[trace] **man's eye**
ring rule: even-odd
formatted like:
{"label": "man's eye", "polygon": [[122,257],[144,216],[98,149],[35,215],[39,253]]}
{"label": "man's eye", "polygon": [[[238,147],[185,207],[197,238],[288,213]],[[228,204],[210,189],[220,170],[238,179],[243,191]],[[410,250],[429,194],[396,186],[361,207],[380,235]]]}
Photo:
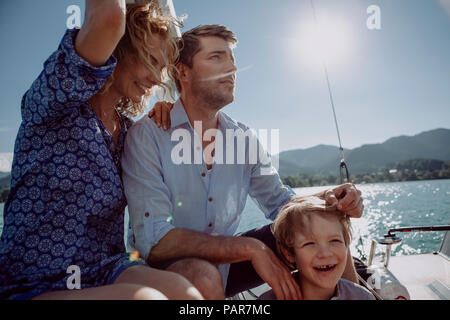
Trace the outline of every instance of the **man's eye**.
{"label": "man's eye", "polygon": [[331,242],[338,243],[342,243],[344,242],[340,239],[334,239],[332,240],[331,241]]}
{"label": "man's eye", "polygon": [[220,58],[218,55],[215,55],[211,57],[211,59],[215,59],[216,60]]}

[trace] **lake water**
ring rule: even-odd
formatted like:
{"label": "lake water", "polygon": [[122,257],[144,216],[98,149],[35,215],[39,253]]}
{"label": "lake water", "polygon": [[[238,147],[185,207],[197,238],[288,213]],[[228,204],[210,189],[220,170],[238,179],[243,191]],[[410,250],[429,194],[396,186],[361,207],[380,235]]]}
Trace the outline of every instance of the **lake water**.
{"label": "lake water", "polygon": [[[431,180],[423,181],[358,185],[364,199],[365,210],[362,218],[352,220],[353,232],[352,253],[357,256],[356,246],[367,255],[370,249],[371,239],[381,237],[387,233],[388,229],[407,226],[436,225],[450,224],[450,180]],[[443,232],[397,233],[403,240],[400,244],[393,246],[393,255],[405,255],[423,253],[428,253],[439,250],[443,236]],[[245,208],[238,232],[244,231],[261,226],[269,222],[250,198]],[[311,188],[299,188],[293,190],[302,195],[313,194],[328,187],[313,187]],[[3,225],[3,215],[0,213],[0,233]],[[0,203],[0,212],[3,212],[4,203]]]}

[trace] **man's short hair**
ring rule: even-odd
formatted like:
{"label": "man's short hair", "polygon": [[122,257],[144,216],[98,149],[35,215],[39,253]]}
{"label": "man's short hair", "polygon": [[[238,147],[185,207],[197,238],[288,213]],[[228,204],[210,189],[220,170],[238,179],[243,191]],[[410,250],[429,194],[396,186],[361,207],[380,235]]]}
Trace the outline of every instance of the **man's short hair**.
{"label": "man's short hair", "polygon": [[[218,37],[223,39],[229,43],[234,47],[238,42],[235,34],[226,27],[222,25],[200,25],[196,27],[183,33],[182,37],[178,43],[180,54],[178,63],[182,63],[192,69],[193,64],[192,59],[201,49],[199,37],[203,37],[212,36]],[[175,74],[174,77],[178,92],[182,91],[181,90],[181,85]]]}

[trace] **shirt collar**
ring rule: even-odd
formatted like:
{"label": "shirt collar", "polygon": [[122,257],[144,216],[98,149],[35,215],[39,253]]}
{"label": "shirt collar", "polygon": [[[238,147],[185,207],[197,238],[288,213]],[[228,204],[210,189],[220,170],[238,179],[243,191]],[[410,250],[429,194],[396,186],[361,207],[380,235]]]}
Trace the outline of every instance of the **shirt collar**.
{"label": "shirt collar", "polygon": [[[181,99],[178,99],[175,103],[172,110],[170,114],[171,120],[171,127],[174,128],[181,125],[186,123],[190,124],[189,119],[186,112]],[[219,125],[222,129],[239,129],[237,122],[225,115],[223,112],[219,111],[218,117]]]}
{"label": "shirt collar", "polygon": [[180,98],[175,103],[172,110],[170,114],[171,120],[171,126],[174,128],[185,123],[189,123],[189,119],[183,105]]}

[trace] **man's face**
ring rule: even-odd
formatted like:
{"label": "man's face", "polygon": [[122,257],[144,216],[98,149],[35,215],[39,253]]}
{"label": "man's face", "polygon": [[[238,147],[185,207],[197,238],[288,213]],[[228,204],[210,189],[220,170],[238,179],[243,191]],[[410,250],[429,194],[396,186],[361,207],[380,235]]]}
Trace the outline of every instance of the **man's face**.
{"label": "man's face", "polygon": [[295,235],[294,249],[295,255],[295,260],[303,281],[307,281],[312,285],[316,287],[331,289],[335,287],[339,279],[342,275],[346,266],[347,248],[345,244],[342,227],[337,217],[331,217],[325,218],[318,214],[311,217],[309,228],[310,233],[306,234],[298,232]]}
{"label": "man's face", "polygon": [[190,93],[215,107],[221,108],[229,104],[234,100],[235,76],[236,69],[231,45],[225,40],[218,37],[209,36],[207,37],[200,37],[200,51],[193,57],[192,66],[189,72]]}

